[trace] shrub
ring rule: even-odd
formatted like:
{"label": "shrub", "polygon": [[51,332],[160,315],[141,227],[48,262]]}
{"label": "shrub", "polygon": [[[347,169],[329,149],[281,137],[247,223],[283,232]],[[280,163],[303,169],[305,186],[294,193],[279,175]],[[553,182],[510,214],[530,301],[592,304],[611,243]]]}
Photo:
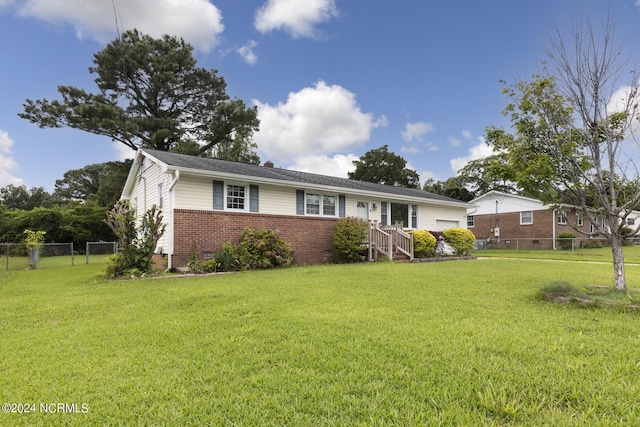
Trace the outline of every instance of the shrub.
{"label": "shrub", "polygon": [[624,226],[620,228],[619,232],[622,237],[623,237],[623,242],[621,243],[625,246],[629,246],[633,244],[634,243],[630,240],[633,236],[633,231],[634,231],[631,227],[625,226]]}
{"label": "shrub", "polygon": [[291,266],[294,261],[294,254],[291,246],[280,237],[276,231],[260,229],[245,228],[241,234],[240,241],[241,259],[248,269],[266,269],[280,267]]}
{"label": "shrub", "polygon": [[220,250],[216,255],[214,259],[215,259],[217,266],[218,271],[238,271],[243,269],[243,265],[239,253],[240,251],[239,247],[234,246],[231,242],[226,242],[228,243],[223,244]]}
{"label": "shrub", "polygon": [[425,230],[416,230],[412,232],[413,237],[414,251],[414,256],[419,258],[430,257],[434,256],[436,244],[437,242],[435,237],[429,232]]}
{"label": "shrub", "polygon": [[601,240],[597,239],[584,239],[583,238],[581,247],[584,249],[595,249],[602,248],[603,246]]}
{"label": "shrub", "polygon": [[116,203],[113,209],[107,212],[107,218],[105,222],[118,238],[119,243],[117,256],[111,257],[106,268],[106,276],[115,277],[131,272],[136,275],[147,273],[153,269],[152,255],[160,238],[164,233],[166,226],[162,221],[162,213],[155,205],[144,214],[139,226],[137,226],[133,211],[127,202],[120,201]]}
{"label": "shrub", "polygon": [[575,235],[573,233],[569,232],[563,232],[558,234],[558,236],[557,243],[560,248],[564,250],[571,250],[573,247],[573,239],[575,239]]}
{"label": "shrub", "polygon": [[445,230],[444,229],[442,233],[446,242],[453,247],[457,256],[461,256],[466,254],[474,248],[475,240],[475,236],[470,230],[461,228],[452,228]]}
{"label": "shrub", "polygon": [[333,237],[333,243],[337,261],[345,263],[358,262],[362,260],[361,255],[367,240],[368,229],[369,225],[365,220],[355,217],[346,217],[338,220],[335,225]]}

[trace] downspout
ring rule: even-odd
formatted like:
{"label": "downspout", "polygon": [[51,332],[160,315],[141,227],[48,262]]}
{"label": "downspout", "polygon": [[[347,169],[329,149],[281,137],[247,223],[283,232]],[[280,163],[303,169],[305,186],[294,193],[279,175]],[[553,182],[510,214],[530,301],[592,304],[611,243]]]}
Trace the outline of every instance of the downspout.
{"label": "downspout", "polygon": [[169,216],[168,227],[169,231],[167,268],[170,269],[172,268],[172,257],[174,250],[174,217],[175,197],[175,193],[174,188],[179,179],[180,172],[177,169],[175,172],[174,179],[170,182],[169,189]]}
{"label": "downspout", "polygon": [[556,250],[556,213],[557,209],[554,209],[552,212],[552,246],[553,250]]}

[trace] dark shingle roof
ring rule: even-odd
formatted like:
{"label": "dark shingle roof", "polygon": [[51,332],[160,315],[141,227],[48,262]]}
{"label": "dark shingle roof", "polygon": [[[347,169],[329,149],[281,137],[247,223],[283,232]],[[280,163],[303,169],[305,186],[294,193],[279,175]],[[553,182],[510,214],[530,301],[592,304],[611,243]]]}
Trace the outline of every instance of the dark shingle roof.
{"label": "dark shingle roof", "polygon": [[420,198],[461,204],[466,202],[416,189],[390,186],[379,184],[316,174],[272,167],[260,166],[181,154],[155,150],[143,149],[142,151],[149,154],[167,165],[181,168],[241,175],[245,176],[290,182],[302,184],[327,186],[358,191],[370,191],[399,196]]}

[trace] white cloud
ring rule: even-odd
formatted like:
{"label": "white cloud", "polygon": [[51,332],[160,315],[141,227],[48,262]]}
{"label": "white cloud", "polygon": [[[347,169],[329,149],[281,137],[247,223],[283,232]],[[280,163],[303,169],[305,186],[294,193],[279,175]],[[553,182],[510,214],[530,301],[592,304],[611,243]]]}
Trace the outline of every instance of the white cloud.
{"label": "white cloud", "polygon": [[423,142],[423,136],[431,132],[435,132],[435,128],[432,123],[420,122],[416,122],[414,123],[406,123],[404,131],[401,132],[402,138],[406,141],[416,141]]}
{"label": "white cloud", "polygon": [[280,29],[284,30],[291,34],[294,38],[305,37],[315,37],[317,34],[316,25],[334,18],[338,15],[338,10],[335,4],[335,0],[269,0],[258,10],[255,20],[255,28],[262,33]]}
{"label": "white cloud", "polygon": [[294,162],[290,164],[289,168],[293,170],[343,178],[348,178],[348,173],[355,170],[354,160],[358,160],[360,158],[353,154],[341,155],[343,154],[337,154],[333,156],[319,155],[303,156],[296,158]]}
{"label": "white cloud", "polygon": [[461,143],[462,142],[458,139],[454,137],[450,137],[448,140],[450,143],[452,147],[458,147]]}
{"label": "white cloud", "polygon": [[[78,37],[93,39],[103,44],[116,37],[116,16],[120,30],[137,28],[141,32],[157,38],[165,34],[181,37],[203,52],[208,52],[216,45],[224,27],[220,10],[207,0],[156,0],[152,3],[147,0],[130,0],[113,2],[102,0],[27,0],[19,9],[19,14],[24,17],[30,17],[57,24],[69,24],[74,28]],[[114,4],[116,11],[114,15]]]}
{"label": "white cloud", "polygon": [[470,148],[467,156],[460,157],[451,159],[450,164],[452,171],[457,174],[459,170],[463,168],[470,161],[487,157],[493,154],[493,148],[485,143],[484,138],[480,137],[478,144]]}
{"label": "white cloud", "polygon": [[313,87],[307,87],[289,94],[286,102],[272,106],[254,99],[253,103],[258,106],[258,117],[260,121],[260,128],[254,137],[261,157],[270,159],[276,163],[292,161],[301,156],[341,153],[347,152],[369,141],[372,129],[386,123],[386,119],[375,120],[373,114],[362,112],[354,94],[339,85],[329,85],[319,80]]}
{"label": "white cloud", "polygon": [[257,42],[253,40],[249,40],[245,45],[240,47],[236,51],[243,59],[247,63],[251,65],[255,65],[258,59],[253,49],[257,46]]}
{"label": "white cloud", "polygon": [[120,161],[123,161],[127,159],[134,159],[136,151],[122,143],[117,141],[112,141],[113,146],[117,154]]}
{"label": "white cloud", "polygon": [[0,9],[7,7],[13,4],[14,2],[14,0],[0,0]]}
{"label": "white cloud", "polygon": [[15,142],[11,139],[6,131],[0,130],[0,188],[12,184],[18,186],[24,184],[23,180],[14,176],[13,173],[17,172],[19,168],[17,163],[12,156],[12,147]]}
{"label": "white cloud", "polygon": [[465,139],[470,140],[472,138],[472,134],[471,131],[468,130],[464,130],[460,132]]}

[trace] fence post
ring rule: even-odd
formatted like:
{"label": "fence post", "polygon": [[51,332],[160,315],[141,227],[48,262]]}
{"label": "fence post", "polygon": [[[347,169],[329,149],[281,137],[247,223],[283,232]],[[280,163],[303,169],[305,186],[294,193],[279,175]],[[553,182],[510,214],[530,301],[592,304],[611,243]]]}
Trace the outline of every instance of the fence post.
{"label": "fence post", "polygon": [[5,244],[5,248],[6,248],[5,252],[6,256],[6,271],[10,270],[9,269],[9,243]]}
{"label": "fence post", "polygon": [[86,265],[90,264],[89,263],[89,243],[87,240],[86,244],[86,248],[85,252],[86,256]]}

